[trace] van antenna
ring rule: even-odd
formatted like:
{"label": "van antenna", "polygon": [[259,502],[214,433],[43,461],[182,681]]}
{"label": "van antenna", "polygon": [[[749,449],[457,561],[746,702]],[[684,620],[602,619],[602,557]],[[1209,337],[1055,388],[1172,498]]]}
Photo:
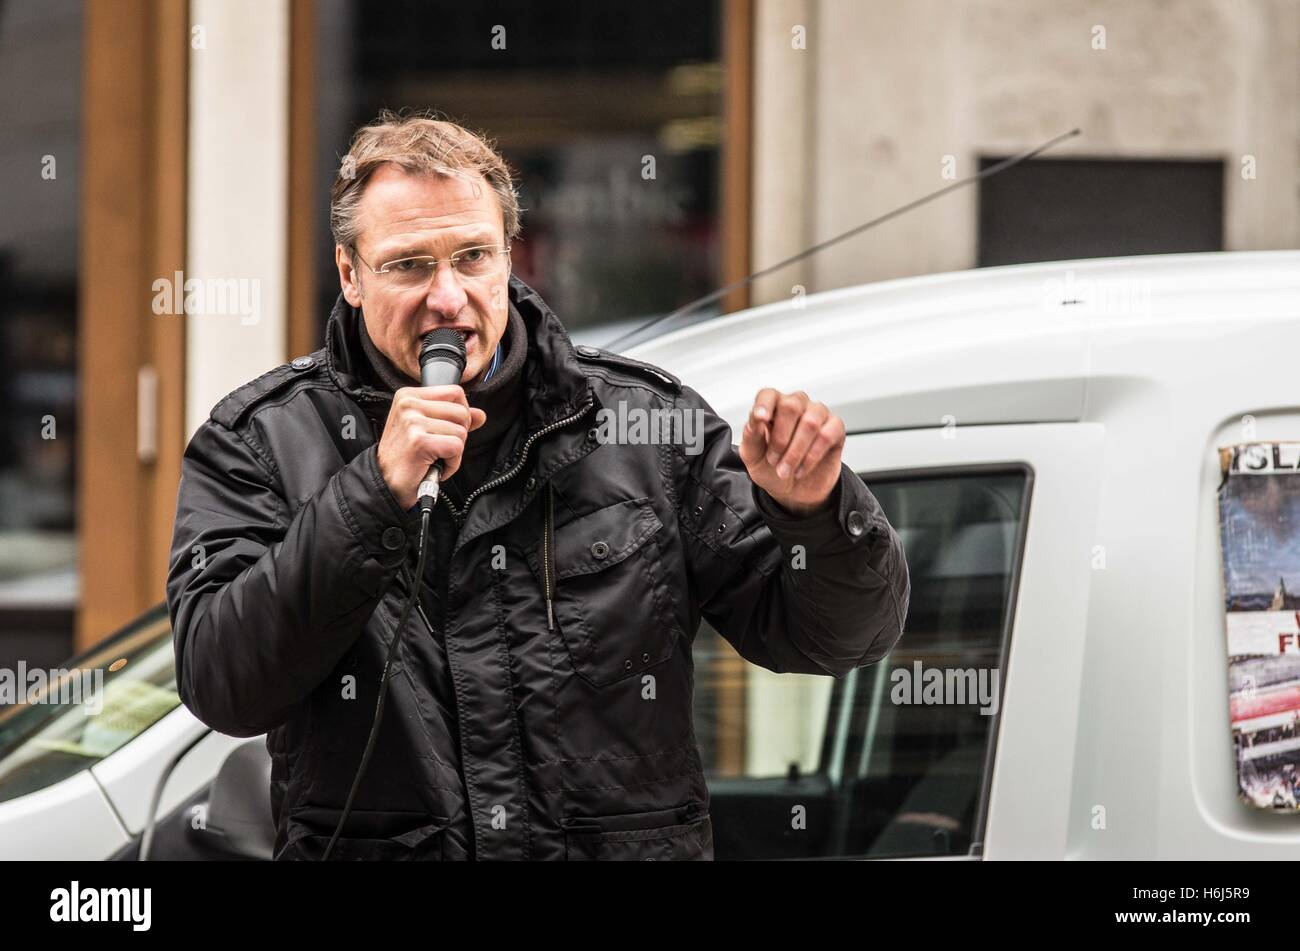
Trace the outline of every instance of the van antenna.
{"label": "van antenna", "polygon": [[734,290],[878,225],[897,217],[950,192],[981,180],[992,177],[1081,133],[1080,128],[1075,128],[1036,147],[998,162],[979,172],[905,204],[865,223],[815,245],[797,254],[730,283],[669,313],[655,317],[607,344],[604,349],[614,351],[626,341],[636,338],[656,324],[677,318],[705,304],[718,300]]}

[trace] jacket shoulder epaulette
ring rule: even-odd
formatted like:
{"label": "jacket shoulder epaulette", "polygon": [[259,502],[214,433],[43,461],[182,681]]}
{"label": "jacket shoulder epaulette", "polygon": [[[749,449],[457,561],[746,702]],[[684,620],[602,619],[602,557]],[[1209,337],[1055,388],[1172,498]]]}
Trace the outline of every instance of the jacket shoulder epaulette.
{"label": "jacket shoulder epaulette", "polygon": [[587,345],[575,347],[578,358],[614,367],[667,388],[674,394],[681,393],[682,385],[679,378],[658,366],[605,350]]}
{"label": "jacket shoulder epaulette", "polygon": [[241,419],[259,403],[307,375],[321,365],[322,356],[319,352],[313,355],[300,357],[274,368],[251,381],[239,387],[223,398],[211,409],[210,418],[229,429],[238,425]]}

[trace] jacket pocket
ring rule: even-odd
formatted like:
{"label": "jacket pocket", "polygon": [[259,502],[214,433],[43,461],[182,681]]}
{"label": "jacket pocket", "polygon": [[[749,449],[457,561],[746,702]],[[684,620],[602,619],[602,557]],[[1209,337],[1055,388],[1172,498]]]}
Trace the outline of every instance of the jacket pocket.
{"label": "jacket pocket", "polygon": [[[556,582],[553,597],[554,619],[577,674],[593,686],[605,686],[634,676],[672,657],[678,632],[664,578],[657,537],[663,526],[648,497],[615,503],[569,521],[554,528],[554,563],[550,569]],[[528,560],[544,591],[546,570],[543,547],[540,542],[529,549]]]}
{"label": "jacket pocket", "polygon": [[[436,861],[442,859],[445,833],[450,819],[419,812],[371,811],[352,809],[330,856],[330,861]],[[278,860],[318,861],[322,858],[343,810],[325,807],[306,806],[292,812],[288,819],[289,829],[285,847],[274,858]]]}
{"label": "jacket pocket", "polygon": [[671,809],[653,812],[595,817],[575,817],[562,820],[567,860],[713,860],[712,822],[707,812],[697,813],[688,809]]}

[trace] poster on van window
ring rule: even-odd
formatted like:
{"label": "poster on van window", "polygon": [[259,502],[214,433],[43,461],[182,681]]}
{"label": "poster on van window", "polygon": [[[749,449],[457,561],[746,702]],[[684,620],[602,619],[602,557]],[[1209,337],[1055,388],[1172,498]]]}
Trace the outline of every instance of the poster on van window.
{"label": "poster on van window", "polygon": [[1218,449],[1222,476],[1219,491],[1220,537],[1224,575],[1230,714],[1240,798],[1253,807],[1284,812],[1300,812],[1300,441],[1235,445]]}

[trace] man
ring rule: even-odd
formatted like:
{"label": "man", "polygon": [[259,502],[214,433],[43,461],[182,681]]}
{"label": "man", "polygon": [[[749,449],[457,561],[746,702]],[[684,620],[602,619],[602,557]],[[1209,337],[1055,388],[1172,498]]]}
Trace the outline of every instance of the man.
{"label": "man", "polygon": [[[804,394],[760,390],[736,450],[728,427],[693,389],[659,368],[589,347],[574,349],[559,320],[535,292],[510,273],[508,247],[519,232],[519,210],[509,169],[487,143],[453,123],[387,114],[357,133],[332,194],[331,217],[342,293],[329,319],[326,346],[244,385],[218,403],[185,452],[168,585],[180,696],[199,719],[233,737],[268,733],[277,859],[320,859],[339,821],[369,735],[389,642],[400,635],[379,736],[331,859],[713,858],[707,791],[692,722],[692,640],[704,617],[748,660],[769,669],[837,676],[885,657],[901,634],[911,588],[899,539],[864,483],[841,463],[844,423]],[[422,335],[444,326],[463,332],[467,357],[461,385],[421,388],[417,352]],[[696,440],[611,440],[601,410],[666,414],[703,423]],[[394,629],[412,585],[419,527],[418,485],[439,458],[445,464],[416,611],[400,633]]]}

